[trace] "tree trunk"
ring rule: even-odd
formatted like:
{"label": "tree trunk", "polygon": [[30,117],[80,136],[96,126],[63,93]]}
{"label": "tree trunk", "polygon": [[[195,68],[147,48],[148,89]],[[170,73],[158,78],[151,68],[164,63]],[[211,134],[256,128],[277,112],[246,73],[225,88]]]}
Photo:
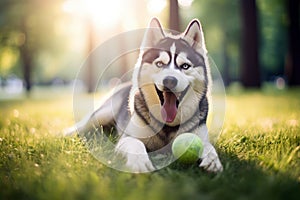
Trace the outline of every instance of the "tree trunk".
{"label": "tree trunk", "polygon": [[299,39],[300,33],[299,11],[300,7],[300,1],[298,0],[288,0],[288,4],[289,26],[289,45],[288,62],[286,66],[286,74],[288,79],[288,83],[291,87],[292,86],[300,85],[300,43]]}
{"label": "tree trunk", "polygon": [[27,93],[29,93],[31,91],[32,87],[31,73],[32,71],[32,61],[31,57],[28,52],[23,52],[22,54],[21,52],[23,64],[23,72],[25,87]]}
{"label": "tree trunk", "polygon": [[222,48],[223,52],[223,75],[224,85],[227,86],[230,84],[230,79],[229,66],[230,68],[229,63],[228,47],[228,43],[227,34],[225,31],[223,39],[223,50]]}
{"label": "tree trunk", "polygon": [[261,83],[260,73],[260,69],[258,55],[258,36],[257,19],[256,0],[241,0],[242,22],[242,34],[241,65],[241,80],[242,84],[246,87],[260,87]]}
{"label": "tree trunk", "polygon": [[95,92],[96,88],[95,85],[94,64],[95,66],[94,60],[95,60],[93,51],[94,47],[95,38],[95,34],[94,32],[95,30],[93,26],[93,22],[89,19],[87,19],[88,33],[88,56],[86,74],[87,72],[86,76],[87,92],[90,93],[91,93]]}
{"label": "tree trunk", "polygon": [[170,3],[169,18],[169,29],[176,34],[177,33],[180,31],[180,25],[179,14],[179,10],[178,1],[176,0],[170,0],[169,3]]}
{"label": "tree trunk", "polygon": [[23,72],[23,76],[26,92],[28,93],[31,91],[32,87],[32,76],[31,78],[32,70],[33,56],[31,51],[30,50],[28,40],[28,36],[27,27],[25,27],[25,23],[23,23],[22,28],[22,30],[25,36],[25,40],[24,44],[20,47],[20,54],[22,62]]}

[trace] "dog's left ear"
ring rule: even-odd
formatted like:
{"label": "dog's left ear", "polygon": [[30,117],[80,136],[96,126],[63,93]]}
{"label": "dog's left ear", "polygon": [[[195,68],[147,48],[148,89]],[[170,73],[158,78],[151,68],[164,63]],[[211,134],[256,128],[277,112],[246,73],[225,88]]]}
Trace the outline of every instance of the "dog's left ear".
{"label": "dog's left ear", "polygon": [[190,23],[187,27],[184,33],[184,39],[197,51],[199,51],[201,49],[206,50],[204,38],[204,36],[200,22],[196,19],[195,19],[190,22]]}
{"label": "dog's left ear", "polygon": [[150,48],[154,46],[157,42],[165,37],[164,32],[160,23],[158,19],[157,18],[153,18],[150,22],[145,34],[143,40],[141,47],[141,49],[148,48]]}

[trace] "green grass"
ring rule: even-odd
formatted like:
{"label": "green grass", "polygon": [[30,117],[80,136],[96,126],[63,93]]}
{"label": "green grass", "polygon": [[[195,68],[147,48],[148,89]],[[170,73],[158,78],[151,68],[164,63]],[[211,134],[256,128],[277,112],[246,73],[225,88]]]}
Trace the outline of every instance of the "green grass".
{"label": "green grass", "polygon": [[147,174],[132,174],[119,172],[103,165],[93,157],[78,138],[74,137],[68,138],[60,137],[61,130],[73,123],[72,102],[71,96],[66,96],[56,99],[56,95],[49,100],[34,97],[29,100],[0,100],[0,199],[144,199],[285,199],[299,199],[300,193],[300,89],[292,90],[267,92],[249,91],[237,94],[233,92],[227,96],[227,111],[223,131],[216,145],[224,166],[224,173],[216,175],[207,173],[194,166],[186,168],[174,165],[170,166],[159,171]]}

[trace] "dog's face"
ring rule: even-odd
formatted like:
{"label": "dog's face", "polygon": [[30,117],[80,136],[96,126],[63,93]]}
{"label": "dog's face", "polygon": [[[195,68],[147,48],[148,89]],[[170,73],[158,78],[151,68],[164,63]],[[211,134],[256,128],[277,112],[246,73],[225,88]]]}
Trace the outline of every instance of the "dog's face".
{"label": "dog's face", "polygon": [[206,55],[206,49],[200,23],[196,20],[192,21],[183,34],[175,36],[171,35],[166,36],[158,20],[154,19],[150,22],[150,26],[145,35],[144,40],[142,45],[141,62],[136,76],[138,85],[152,116],[159,121],[172,125],[177,125],[183,122],[191,116],[198,107],[201,96],[206,94],[208,82],[208,65]]}

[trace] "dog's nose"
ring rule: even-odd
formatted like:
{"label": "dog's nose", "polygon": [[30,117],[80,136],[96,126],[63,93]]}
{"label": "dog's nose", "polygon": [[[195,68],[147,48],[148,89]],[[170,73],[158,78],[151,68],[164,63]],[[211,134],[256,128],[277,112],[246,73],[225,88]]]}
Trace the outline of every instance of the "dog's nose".
{"label": "dog's nose", "polygon": [[171,90],[175,88],[177,84],[177,82],[178,82],[176,78],[172,76],[168,76],[163,79],[163,84],[165,88],[166,86],[166,88]]}

